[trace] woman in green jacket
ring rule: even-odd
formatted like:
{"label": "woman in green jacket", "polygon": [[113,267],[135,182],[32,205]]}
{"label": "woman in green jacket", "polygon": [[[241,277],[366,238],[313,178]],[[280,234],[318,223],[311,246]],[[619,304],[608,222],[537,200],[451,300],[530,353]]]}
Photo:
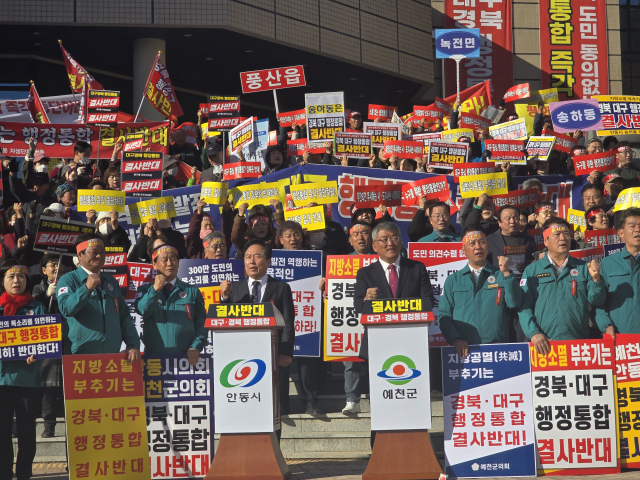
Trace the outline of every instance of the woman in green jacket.
{"label": "woman in green jacket", "polygon": [[[21,480],[30,478],[32,473],[32,464],[36,451],[36,419],[40,414],[40,402],[42,394],[40,374],[41,362],[32,355],[24,360],[0,361],[0,479],[11,479],[13,475],[13,459],[12,428],[14,412],[16,418],[18,437],[18,450],[16,466],[16,477]],[[33,316],[46,314],[45,307],[30,295],[31,287],[26,267],[15,260],[8,260],[0,269],[0,276],[2,280],[0,284],[0,317],[23,315]]]}

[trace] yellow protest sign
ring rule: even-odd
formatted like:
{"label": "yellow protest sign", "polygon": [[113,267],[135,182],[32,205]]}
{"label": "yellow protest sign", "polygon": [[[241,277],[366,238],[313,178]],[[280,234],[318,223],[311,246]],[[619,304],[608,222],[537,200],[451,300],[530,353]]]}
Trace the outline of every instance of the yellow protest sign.
{"label": "yellow protest sign", "polygon": [[461,198],[472,198],[477,197],[484,193],[491,196],[496,195],[504,195],[508,193],[507,180],[507,175],[505,171],[500,173],[484,174],[480,175],[466,176],[459,177],[459,188]]}
{"label": "yellow protest sign", "polygon": [[235,187],[233,193],[234,205],[238,206],[244,203],[248,204],[250,208],[258,204],[268,205],[270,200],[274,199],[283,202],[285,199],[285,188],[278,182],[273,182],[271,183],[263,183],[255,185],[248,185]]}
{"label": "yellow protest sign", "polygon": [[473,142],[475,137],[474,136],[474,130],[467,128],[457,128],[459,129],[448,130],[442,131],[442,141],[457,142],[460,137],[468,137]]}
{"label": "yellow protest sign", "polygon": [[[528,136],[534,136],[533,125],[534,119],[538,109],[537,105],[519,104],[515,104],[515,110],[518,117],[525,120],[526,129]],[[550,111],[548,105],[543,106],[543,116],[550,115]]]}
{"label": "yellow protest sign", "polygon": [[125,213],[125,192],[121,191],[106,190],[78,189],[77,204],[77,211],[85,211],[94,210],[97,212],[114,210],[119,213]]}
{"label": "yellow protest sign", "polygon": [[338,202],[338,192],[337,181],[327,181],[329,182],[311,183],[290,186],[291,197],[296,207],[304,206],[312,202],[319,204],[330,204]]}
{"label": "yellow protest sign", "polygon": [[226,182],[204,182],[202,185],[201,194],[200,198],[208,204],[211,205],[223,205],[227,200],[228,195],[227,191],[228,185]]}
{"label": "yellow protest sign", "polygon": [[566,219],[570,224],[574,225],[574,229],[578,231],[585,231],[587,226],[585,215],[584,211],[577,210],[569,208],[567,212],[567,217]]}
{"label": "yellow protest sign", "polygon": [[314,207],[285,211],[285,219],[299,223],[303,229],[307,229],[307,231],[325,230],[325,224],[324,207],[320,205]]}
{"label": "yellow protest sign", "polygon": [[327,180],[327,176],[325,175],[304,174],[303,174],[303,178],[305,182],[313,183],[326,182]]}
{"label": "yellow protest sign", "polygon": [[168,196],[166,197],[161,197],[128,205],[129,212],[132,224],[135,225],[146,223],[152,218],[156,218],[158,220],[176,217],[175,206],[173,196]]}
{"label": "yellow protest sign", "polygon": [[613,211],[616,212],[621,210],[625,210],[629,208],[640,208],[640,187],[624,189],[619,195],[614,206]]}

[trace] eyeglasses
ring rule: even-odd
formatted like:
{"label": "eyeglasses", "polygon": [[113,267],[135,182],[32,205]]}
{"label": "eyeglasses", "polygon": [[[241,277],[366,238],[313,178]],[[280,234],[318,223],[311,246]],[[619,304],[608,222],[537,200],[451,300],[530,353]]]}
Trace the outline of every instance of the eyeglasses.
{"label": "eyeglasses", "polygon": [[448,214],[436,214],[429,217],[436,220],[446,220],[450,218],[450,215]]}
{"label": "eyeglasses", "polygon": [[215,244],[211,244],[209,248],[213,249],[215,252],[215,250],[219,250],[223,251],[226,247],[225,245]]}
{"label": "eyeglasses", "polygon": [[386,244],[390,242],[395,244],[396,243],[400,242],[400,237],[398,236],[394,236],[390,237],[379,238],[375,241],[382,243],[382,244]]}

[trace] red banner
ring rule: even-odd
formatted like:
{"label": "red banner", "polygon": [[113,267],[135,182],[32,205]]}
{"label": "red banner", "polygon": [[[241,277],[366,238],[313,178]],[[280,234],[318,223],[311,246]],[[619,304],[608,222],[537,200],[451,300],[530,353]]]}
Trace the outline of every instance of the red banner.
{"label": "red banner", "polygon": [[542,73],[542,89],[557,88],[560,101],[589,98],[593,95],[609,95],[607,32],[607,7],[605,1],[581,0],[566,1],[560,6],[551,0],[539,0],[540,48],[540,66]]}
{"label": "red banner", "polygon": [[[51,158],[74,158],[73,146],[78,141],[84,141],[93,145],[92,158],[96,158],[99,127],[80,124],[52,124],[46,125],[0,122],[0,150],[3,155],[16,156],[23,156],[27,154],[29,140],[32,136],[38,141],[37,152],[43,153]],[[139,123],[120,123],[114,128],[102,128],[100,132],[100,158],[105,159],[111,158],[114,145],[118,142],[124,142],[126,134],[140,132],[145,133],[142,149],[150,147],[152,151],[157,152],[168,153],[168,122],[153,122]]]}
{"label": "red banner", "polygon": [[509,102],[530,97],[530,88],[529,83],[525,83],[511,87],[504,95],[505,102]]}
{"label": "red banner", "polygon": [[61,41],[59,41],[68,75],[71,88],[75,93],[81,93],[84,85],[83,77],[86,79],[90,89],[98,90],[103,89],[103,86],[92,77],[79,63],[74,60],[62,45]]}
{"label": "red banner", "polygon": [[426,106],[422,106],[414,105],[413,110],[413,115],[410,120],[414,123],[418,122],[423,118],[427,121],[434,122],[438,119],[442,119],[446,113],[443,109],[439,108],[434,105]]}
{"label": "red banner", "polygon": [[613,227],[608,229],[600,230],[589,230],[585,231],[585,242],[591,244],[596,247],[602,247],[605,245],[611,245],[621,243],[621,240],[617,234],[616,230]]}
{"label": "red banner", "polygon": [[[478,28],[481,35],[480,52],[480,57],[463,59],[460,63],[460,88],[465,89],[487,80],[491,81],[492,95],[497,98],[502,98],[513,85],[512,12],[511,1],[491,1],[487,2],[473,1],[445,1],[445,23],[444,28]],[[446,92],[450,94],[456,92],[456,63],[449,60],[446,64]],[[485,107],[491,105],[490,101]]]}
{"label": "red banner", "polygon": [[523,153],[524,147],[524,140],[499,140],[489,139],[485,141],[485,150],[489,150],[492,154],[491,158],[494,160],[521,160],[525,158],[525,154]]}
{"label": "red banner", "polygon": [[223,166],[223,176],[224,180],[242,179],[253,178],[257,178],[261,176],[261,162],[236,162],[229,164]]}
{"label": "red banner", "polygon": [[[561,152],[570,153],[572,148],[578,144],[578,140],[566,135],[560,134],[556,135],[556,140],[554,144],[553,149]],[[542,135],[545,135],[544,131]]]}
{"label": "red banner", "polygon": [[488,129],[492,124],[491,120],[484,117],[467,112],[463,112],[459,118],[458,124],[458,128],[469,128],[474,130],[474,133],[477,128]]}
{"label": "red banner", "polygon": [[168,72],[160,60],[160,53],[156,58],[148,79],[146,89],[145,96],[152,104],[157,111],[169,119],[183,115],[183,111],[174,93],[174,89],[170,80]]}
{"label": "red banner", "polygon": [[357,185],[355,189],[355,203],[357,208],[378,208],[382,203],[387,207],[402,206],[402,184],[395,184],[393,185]]}
{"label": "red banner", "polygon": [[50,122],[46,112],[34,85],[35,84],[31,83],[27,103],[31,116],[33,122],[40,124],[49,124]]}
{"label": "red banner", "polygon": [[454,182],[457,183],[459,182],[458,177],[463,176],[469,176],[485,174],[495,173],[496,169],[496,164],[491,162],[478,162],[474,163],[473,162],[467,163],[454,164],[452,173],[454,176]]}
{"label": "red banner", "polygon": [[307,150],[312,154],[321,154],[325,152],[325,148],[323,146],[319,147],[310,148],[307,138],[295,140],[287,140],[287,156],[305,155],[304,154]]}
{"label": "red banner", "polygon": [[439,199],[443,197],[451,197],[446,175],[439,175],[408,183],[403,184],[402,191],[406,207],[418,204],[419,200],[422,196],[426,196],[427,200],[435,199]]}
{"label": "red banner", "polygon": [[584,155],[573,157],[575,172],[575,176],[588,175],[594,170],[605,172],[615,168],[617,161],[615,152],[603,152],[589,155]]}
{"label": "red banner", "polygon": [[279,113],[277,116],[281,127],[290,127],[294,122],[298,125],[306,124],[306,109],[302,109],[294,111]]}
{"label": "red banner", "polygon": [[574,258],[579,259],[589,263],[594,260],[601,262],[604,257],[604,248],[601,246],[595,247],[569,251],[569,254]]}
{"label": "red banner", "polygon": [[241,72],[240,74],[243,93],[248,93],[273,90],[295,87],[306,86],[303,65],[296,66],[270,69],[248,72]]}
{"label": "red banner", "polygon": [[545,247],[544,242],[541,231],[540,229],[527,229],[526,231],[527,235],[531,236],[533,238],[536,245],[537,250],[542,251]]}
{"label": "red banner", "polygon": [[[486,81],[460,92],[460,99],[461,103],[460,112],[470,112],[479,115],[489,106],[491,105],[491,82]],[[438,108],[444,108],[445,104],[449,104],[450,109],[456,100],[456,93],[439,102],[437,96],[435,104]]]}
{"label": "red banner", "polygon": [[391,119],[395,111],[397,114],[398,107],[390,106],[369,104],[368,111],[368,119],[374,120],[379,118],[386,121]]}
{"label": "red banner", "polygon": [[506,205],[512,205],[519,209],[523,209],[535,206],[537,202],[537,195],[538,191],[535,187],[531,189],[512,191],[504,195],[494,195],[492,197],[496,210]]}
{"label": "red banner", "polygon": [[384,158],[389,158],[394,155],[399,158],[408,158],[412,159],[418,156],[422,156],[424,146],[423,142],[406,141],[398,140],[397,141],[391,140],[384,141]]}

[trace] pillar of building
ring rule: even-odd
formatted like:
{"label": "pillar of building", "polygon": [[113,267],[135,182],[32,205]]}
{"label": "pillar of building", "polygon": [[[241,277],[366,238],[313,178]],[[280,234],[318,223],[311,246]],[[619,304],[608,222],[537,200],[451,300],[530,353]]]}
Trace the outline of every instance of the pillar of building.
{"label": "pillar of building", "polygon": [[[166,66],[165,55],[166,43],[164,40],[152,38],[143,38],[134,40],[133,51],[133,77],[134,99],[134,116],[140,106],[146,84],[152,67],[158,51],[162,52],[160,58],[162,63]],[[145,120],[158,121],[165,120],[165,117],[155,109],[149,100],[143,100],[140,114]]]}

